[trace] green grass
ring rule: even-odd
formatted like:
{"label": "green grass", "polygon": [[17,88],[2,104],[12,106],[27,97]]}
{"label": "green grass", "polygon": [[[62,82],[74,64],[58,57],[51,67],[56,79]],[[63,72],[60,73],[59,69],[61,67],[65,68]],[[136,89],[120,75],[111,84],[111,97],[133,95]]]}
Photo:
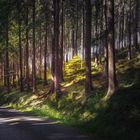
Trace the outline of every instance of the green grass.
{"label": "green grass", "polygon": [[[67,125],[71,125],[77,127],[81,129],[85,132],[92,134],[100,139],[109,140],[139,140],[140,138],[139,132],[140,132],[140,96],[140,55],[136,55],[130,62],[124,59],[120,59],[117,64],[117,71],[118,81],[120,86],[118,91],[108,101],[104,101],[103,98],[105,95],[107,90],[106,87],[106,82],[103,78],[102,73],[102,68],[96,67],[92,62],[92,69],[94,89],[91,93],[91,95],[87,98],[84,97],[85,65],[80,59],[79,57],[75,57],[75,58],[65,65],[65,73],[64,71],[65,82],[62,83],[63,96],[58,100],[56,100],[56,96],[57,95],[53,94],[46,99],[38,99],[37,94],[35,95],[26,92],[20,93],[14,89],[10,94],[4,93],[0,93],[0,101],[1,105],[5,105],[21,110],[21,111],[30,113],[35,115],[58,120],[62,123]],[[42,87],[41,85],[38,92],[42,92]],[[48,86],[46,89],[43,89],[43,92],[48,90]]]}

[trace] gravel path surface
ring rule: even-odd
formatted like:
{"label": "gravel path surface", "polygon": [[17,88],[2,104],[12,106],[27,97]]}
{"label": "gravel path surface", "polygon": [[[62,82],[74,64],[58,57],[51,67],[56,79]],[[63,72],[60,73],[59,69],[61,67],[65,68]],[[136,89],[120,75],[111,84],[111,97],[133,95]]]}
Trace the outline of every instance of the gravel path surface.
{"label": "gravel path surface", "polygon": [[68,127],[63,125],[58,122],[47,119],[40,118],[38,117],[34,117],[20,112],[16,110],[3,107],[0,107],[0,140],[94,140],[94,139],[84,135],[77,129],[76,128]]}

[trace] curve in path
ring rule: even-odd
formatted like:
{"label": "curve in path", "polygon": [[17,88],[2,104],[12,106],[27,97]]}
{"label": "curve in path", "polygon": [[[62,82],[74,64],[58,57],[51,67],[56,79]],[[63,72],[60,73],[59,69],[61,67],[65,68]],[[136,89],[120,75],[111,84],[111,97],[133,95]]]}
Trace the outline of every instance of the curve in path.
{"label": "curve in path", "polygon": [[78,129],[70,127],[65,126],[61,124],[58,122],[47,119],[48,120],[37,117],[34,117],[18,111],[14,109],[12,109],[1,107],[0,110],[0,140],[93,140],[93,138],[91,138],[80,133]]}

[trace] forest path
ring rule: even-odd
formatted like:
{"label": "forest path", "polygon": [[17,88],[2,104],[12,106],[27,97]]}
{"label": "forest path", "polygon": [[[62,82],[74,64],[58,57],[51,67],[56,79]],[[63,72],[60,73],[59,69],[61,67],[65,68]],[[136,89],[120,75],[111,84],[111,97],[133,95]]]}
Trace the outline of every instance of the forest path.
{"label": "forest path", "polygon": [[22,113],[14,109],[4,108],[6,107],[0,107],[0,140],[93,140],[93,138],[91,138],[82,134],[78,129],[66,126],[63,125],[56,121],[53,121],[49,119],[45,119],[37,117],[32,116],[25,113]]}

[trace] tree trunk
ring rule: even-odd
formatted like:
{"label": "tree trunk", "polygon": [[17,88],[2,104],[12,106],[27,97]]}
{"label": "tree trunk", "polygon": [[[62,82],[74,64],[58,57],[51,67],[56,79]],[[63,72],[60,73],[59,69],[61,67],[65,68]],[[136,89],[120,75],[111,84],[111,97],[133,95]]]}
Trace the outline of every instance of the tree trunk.
{"label": "tree trunk", "polygon": [[98,38],[98,16],[99,12],[98,5],[98,1],[96,1],[95,5],[96,11],[95,15],[96,19],[96,23],[95,27],[96,25],[95,33],[96,41],[95,39],[96,46],[95,59],[96,66],[98,66],[99,63],[97,62],[99,61],[98,58],[98,48],[99,44],[98,41],[99,43]]}
{"label": "tree trunk", "polygon": [[36,61],[35,63],[36,59],[35,61],[36,55],[35,41],[35,0],[33,0],[32,5],[33,3],[32,15],[33,29],[32,27],[33,32],[32,30],[33,36],[33,52],[32,65],[32,80],[33,92],[37,91],[36,90],[36,63],[35,65]]}
{"label": "tree trunk", "polygon": [[64,59],[63,52],[64,48],[63,44],[64,32],[64,13],[63,0],[61,0],[61,36],[60,49],[60,82],[64,81],[63,74],[63,63]]}
{"label": "tree trunk", "polygon": [[116,75],[115,60],[115,50],[114,35],[114,0],[108,0],[107,5],[108,10],[107,11],[108,31],[107,39],[108,43],[108,80],[109,78],[108,85],[108,91],[106,96],[107,98],[111,96],[111,95],[115,93],[116,89]]}
{"label": "tree trunk", "polygon": [[81,47],[82,53],[81,51],[82,54],[82,58],[84,61],[85,57],[85,7],[84,0],[83,0],[83,4],[82,13],[82,19],[81,23],[82,21],[81,26],[82,24],[81,29]]}
{"label": "tree trunk", "polygon": [[73,58],[75,54],[76,56],[75,47],[75,42],[74,38],[75,38],[74,26],[73,25],[71,32],[71,38],[72,44],[71,42],[72,46],[72,56]]}
{"label": "tree trunk", "polygon": [[[108,84],[108,47],[107,40],[107,36],[105,37],[105,41],[104,54],[105,59],[104,70],[104,74],[107,80],[107,86]],[[104,11],[105,17],[105,24],[106,28],[105,26],[106,30],[106,34],[107,32],[107,27],[108,29],[107,24],[107,0],[105,0],[105,7]]]}
{"label": "tree trunk", "polygon": [[6,82],[7,83],[5,83],[7,88],[7,92],[11,91],[10,90],[10,85],[9,72],[9,48],[8,50],[9,46],[9,35],[8,37],[9,30],[9,21],[8,16],[7,14],[6,28],[6,54],[5,67],[5,75],[6,79],[5,77]]}
{"label": "tree trunk", "polygon": [[53,0],[54,8],[54,40],[55,54],[55,81],[54,79],[55,85],[55,92],[58,93],[60,92],[60,76],[59,74],[60,72],[59,69],[60,71],[59,66],[60,68],[59,64],[60,60],[59,59],[59,53],[60,55],[59,50],[59,16],[60,8],[59,3],[60,5],[60,0]]}
{"label": "tree trunk", "polygon": [[22,52],[21,39],[21,10],[20,1],[18,1],[18,39],[19,53],[19,63],[20,67],[19,65],[20,69],[19,68],[20,76],[20,80],[19,78],[20,82],[19,80],[20,86],[20,90],[22,93],[23,89],[23,74],[22,61]]}
{"label": "tree trunk", "polygon": [[13,71],[12,76],[12,84],[14,88],[15,86],[15,77],[16,73],[15,64],[15,60],[13,56],[12,67]]}
{"label": "tree trunk", "polygon": [[85,29],[86,27],[85,32],[85,57],[86,71],[86,75],[85,90],[85,95],[91,94],[90,93],[92,89],[92,82],[91,67],[91,20],[92,14],[91,5],[91,1],[89,0],[85,0],[85,23],[86,21],[85,25],[86,23]]}
{"label": "tree trunk", "polygon": [[134,26],[134,43],[136,50],[140,51],[138,44],[138,30],[139,16],[139,0],[135,0],[135,18],[134,23],[135,21]]}
{"label": "tree trunk", "polygon": [[[45,21],[46,19],[45,28],[45,40],[44,53],[44,85],[45,85],[49,84],[47,82],[47,49],[48,37],[47,24],[47,15],[45,12]],[[52,45],[52,47],[53,47],[53,46]]]}
{"label": "tree trunk", "polygon": [[29,35],[28,22],[28,17],[29,9],[28,11],[28,6],[27,4],[26,11],[26,49],[25,47],[26,51],[25,49],[26,53],[26,59],[25,57],[26,61],[25,59],[26,65],[25,63],[26,67],[26,77],[27,89],[29,90],[30,89],[29,78]]}
{"label": "tree trunk", "polygon": [[132,0],[129,0],[130,4],[129,2],[129,10],[128,23],[128,34],[129,38],[128,51],[128,59],[129,61],[132,57],[132,49],[131,51],[132,47],[131,44],[132,46],[131,39],[131,10],[132,4]]}
{"label": "tree trunk", "polygon": [[76,26],[75,39],[75,55],[79,54],[78,53],[78,0],[76,0]]}
{"label": "tree trunk", "polygon": [[124,14],[125,10],[124,12],[125,8],[125,5],[124,0],[122,2],[122,27],[121,31],[122,37],[122,43],[121,48],[124,48],[124,19],[125,21],[124,17]]}
{"label": "tree trunk", "polygon": [[40,24],[39,38],[39,77],[41,81],[42,78],[42,29]]}

